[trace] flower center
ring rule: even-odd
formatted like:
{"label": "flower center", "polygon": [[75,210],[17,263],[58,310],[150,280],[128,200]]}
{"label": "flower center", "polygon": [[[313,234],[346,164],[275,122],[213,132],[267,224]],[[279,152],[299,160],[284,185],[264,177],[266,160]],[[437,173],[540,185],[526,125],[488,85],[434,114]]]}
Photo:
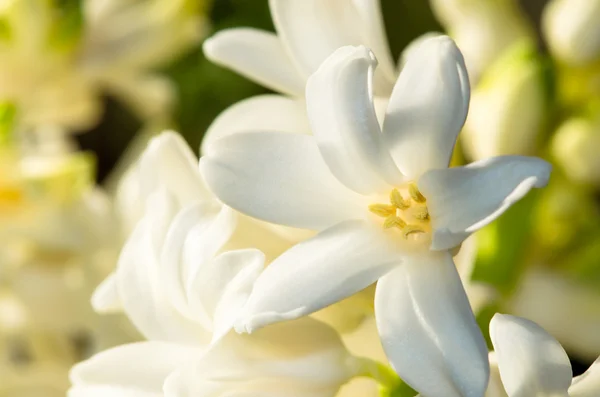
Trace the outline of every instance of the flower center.
{"label": "flower center", "polygon": [[383,229],[398,229],[401,233],[404,239],[414,238],[419,240],[428,235],[431,230],[429,211],[426,204],[427,200],[418,189],[415,183],[410,183],[406,188],[395,188],[390,192],[389,199],[389,204],[383,204],[377,203],[369,206],[369,211],[384,219],[383,224]]}

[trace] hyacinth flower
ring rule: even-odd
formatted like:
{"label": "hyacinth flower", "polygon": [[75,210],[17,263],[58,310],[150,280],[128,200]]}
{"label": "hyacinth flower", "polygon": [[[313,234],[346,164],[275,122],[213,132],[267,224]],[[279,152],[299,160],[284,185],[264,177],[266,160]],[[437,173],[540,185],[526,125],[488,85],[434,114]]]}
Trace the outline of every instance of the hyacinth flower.
{"label": "hyacinth flower", "polygon": [[270,133],[235,134],[213,142],[201,160],[201,170],[209,186],[223,202],[248,215],[274,223],[319,231],[315,237],[299,243],[272,262],[259,278],[236,324],[237,331],[252,332],[266,325],[304,316],[354,294],[378,280],[375,296],[375,314],[383,345],[393,367],[410,386],[426,396],[482,396],[488,381],[487,350],[452,259],[452,252],[470,234],[492,221],[533,188],[546,185],[551,167],[540,159],[516,156],[496,157],[461,167],[447,169],[456,138],[466,118],[469,101],[469,83],[462,55],[452,40],[442,35],[424,41],[410,53],[390,99],[382,130],[378,123],[373,104],[373,77],[377,59],[366,47],[342,47],[330,56],[308,81],[306,93],[307,109],[313,135]]}

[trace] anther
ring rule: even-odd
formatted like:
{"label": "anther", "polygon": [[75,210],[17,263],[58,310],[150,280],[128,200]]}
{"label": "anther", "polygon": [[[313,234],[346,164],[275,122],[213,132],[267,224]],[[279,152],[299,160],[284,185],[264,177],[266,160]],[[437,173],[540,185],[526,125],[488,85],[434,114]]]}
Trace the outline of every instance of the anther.
{"label": "anther", "polygon": [[425,203],[427,199],[423,196],[414,183],[409,184],[409,193],[412,199],[416,202],[421,203]]}
{"label": "anther", "polygon": [[429,219],[429,213],[427,207],[422,207],[414,210],[413,215],[416,219],[424,221]]}
{"label": "anther", "polygon": [[368,207],[371,212],[381,217],[388,217],[396,214],[396,209],[397,208],[392,205],[384,204],[373,204]]}
{"label": "anther", "polygon": [[404,199],[401,195],[397,188],[395,188],[391,191],[390,196],[390,201],[393,205],[402,210],[409,208],[410,204],[410,202]]}
{"label": "anther", "polygon": [[409,239],[407,238],[412,234],[421,233],[425,233],[425,230],[424,230],[418,226],[414,225],[406,225],[406,226],[402,228],[402,233],[405,239]]}
{"label": "anther", "polygon": [[385,229],[389,229],[395,227],[402,229],[402,228],[406,227],[406,223],[400,218],[397,216],[393,215],[386,218],[383,224],[383,228]]}

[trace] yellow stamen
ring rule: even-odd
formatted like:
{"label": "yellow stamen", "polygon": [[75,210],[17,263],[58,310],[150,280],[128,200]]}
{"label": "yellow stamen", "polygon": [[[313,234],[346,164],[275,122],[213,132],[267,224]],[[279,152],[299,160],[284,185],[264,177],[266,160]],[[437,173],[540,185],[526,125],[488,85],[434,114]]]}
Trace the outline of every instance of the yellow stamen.
{"label": "yellow stamen", "polygon": [[405,239],[408,239],[409,235],[419,233],[425,233],[425,230],[418,226],[414,225],[407,225],[403,228],[402,229],[402,233]]}
{"label": "yellow stamen", "polygon": [[396,209],[397,208],[392,205],[382,204],[374,204],[369,206],[369,210],[373,213],[379,216],[384,217],[388,217],[396,214]]}
{"label": "yellow stamen", "polygon": [[416,202],[421,203],[425,203],[427,199],[423,196],[414,183],[409,184],[409,193],[412,199]]}
{"label": "yellow stamen", "polygon": [[404,199],[401,195],[398,189],[393,189],[390,194],[390,201],[393,205],[402,210],[406,209],[410,206],[410,202]]}
{"label": "yellow stamen", "polygon": [[400,218],[397,216],[393,215],[386,218],[383,225],[384,229],[389,229],[395,227],[402,229],[406,226],[406,223]]}
{"label": "yellow stamen", "polygon": [[424,221],[429,219],[429,215],[428,208],[426,207],[422,207],[414,210],[413,215],[416,219]]}

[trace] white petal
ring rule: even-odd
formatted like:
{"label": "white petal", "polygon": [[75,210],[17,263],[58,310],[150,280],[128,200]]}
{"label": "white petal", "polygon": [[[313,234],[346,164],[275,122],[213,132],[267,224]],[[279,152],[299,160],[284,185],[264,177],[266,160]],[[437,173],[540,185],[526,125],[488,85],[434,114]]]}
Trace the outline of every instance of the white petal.
{"label": "white petal", "polygon": [[348,45],[358,45],[363,44],[373,49],[378,57],[384,63],[381,71],[381,75],[377,77],[377,90],[381,95],[388,94],[391,85],[395,77],[395,71],[389,51],[383,28],[382,17],[378,2],[374,0],[271,0],[269,4],[277,32],[301,71],[306,76],[311,75],[328,56],[340,47]]}
{"label": "white petal", "polygon": [[221,338],[232,328],[234,323],[248,299],[256,279],[264,268],[265,257],[260,251],[253,249],[226,252],[220,255],[208,264],[199,268],[190,286],[188,294],[192,311],[196,313],[203,311],[213,321],[213,341]]}
{"label": "white petal", "polygon": [[113,272],[97,287],[91,299],[92,306],[97,313],[106,314],[118,312],[123,310],[122,304],[118,292],[116,276]]}
{"label": "white petal", "polygon": [[273,33],[251,28],[236,28],[221,31],[205,41],[203,45],[203,50],[206,57],[216,63],[229,68],[273,90],[299,97],[303,95],[305,79],[297,70],[290,60],[283,47],[279,38]]}
{"label": "white petal", "polygon": [[215,345],[192,366],[187,366],[169,377],[165,384],[165,396],[214,396],[207,390],[220,390],[216,395],[251,396],[322,396],[317,393],[330,389],[330,393],[323,395],[332,397],[339,386],[356,374],[356,367],[353,360],[344,347],[337,333],[329,327],[307,317],[298,320],[282,323],[263,329],[250,336],[230,333]]}
{"label": "white petal", "polygon": [[412,50],[402,71],[391,96],[383,128],[383,133],[390,145],[392,154],[401,171],[412,179],[416,179],[428,169],[448,167],[456,139],[466,119],[470,95],[469,82],[462,55],[452,40],[445,35],[424,40],[417,48]]}
{"label": "white petal", "polygon": [[326,230],[314,237],[298,244],[283,254],[268,266],[258,279],[242,316],[235,330],[249,332],[272,323],[301,317],[307,315],[345,298],[365,288],[391,269],[399,264],[402,259],[401,254],[385,234],[364,221],[346,221]]}
{"label": "white petal", "polygon": [[221,113],[210,125],[203,138],[201,152],[206,153],[208,145],[216,140],[229,135],[246,132],[310,133],[310,127],[307,119],[304,101],[299,99],[294,99],[279,95],[268,94],[256,96],[239,102],[231,106]]}
{"label": "white petal", "polygon": [[160,188],[164,188],[176,197],[180,205],[185,205],[198,200],[213,200],[212,195],[207,191],[198,169],[198,160],[185,141],[179,134],[170,131],[163,133],[157,137],[152,139],[140,159],[139,172],[141,183],[141,194],[145,197]]}
{"label": "white petal", "polygon": [[210,336],[204,328],[182,316],[181,312],[177,311],[167,295],[166,286],[159,273],[161,265],[158,252],[159,248],[153,238],[153,225],[150,218],[146,217],[139,223],[126,244],[120,256],[116,272],[118,292],[125,312],[129,318],[142,334],[152,340],[159,340],[178,341],[183,343],[202,344],[210,340]]}
{"label": "white petal", "polygon": [[189,301],[189,293],[199,271],[204,267],[210,264],[216,254],[230,238],[235,228],[236,220],[234,210],[224,205],[217,214],[205,211],[201,204],[189,207],[179,212],[169,229],[160,259],[160,275],[161,285],[169,297],[170,302],[183,314],[201,324],[207,329],[212,329],[212,317],[209,312],[194,310]]}
{"label": "white petal", "polygon": [[394,369],[414,389],[427,396],[462,397],[481,397],[486,390],[489,373],[488,353],[483,337],[475,320],[461,282],[449,252],[437,252],[406,258],[403,265],[381,279],[377,285],[375,301],[375,314],[383,346]]}
{"label": "white petal", "polygon": [[475,162],[463,167],[429,171],[418,180],[418,188],[426,198],[434,232],[432,244],[432,249],[437,250],[449,249],[459,244],[472,233],[496,219],[514,203],[522,198],[534,187],[539,188],[546,185],[550,176],[551,166],[547,162],[537,158],[517,156],[502,156]]}
{"label": "white petal", "polygon": [[222,201],[239,211],[256,218],[279,224],[295,227],[319,230],[345,220],[359,217],[368,205],[363,198],[341,184],[331,173],[323,160],[313,137],[299,134],[259,133],[250,133],[225,137],[214,143],[201,161],[201,171],[209,186]]}
{"label": "white petal", "polygon": [[496,353],[500,375],[506,391],[509,397],[552,396],[568,396],[567,392],[572,380],[572,372],[569,358],[560,344],[550,335],[538,325],[528,320],[510,315],[496,314],[490,323],[490,336]]}
{"label": "white petal", "polygon": [[312,130],[320,150],[332,173],[344,184],[357,192],[366,194],[390,190],[389,184],[398,185],[403,182],[403,176],[398,170],[385,146],[375,111],[371,84],[374,70],[377,63],[369,49],[363,46],[353,47],[347,46],[339,49],[330,56],[308,80],[306,90],[307,111]]}
{"label": "white petal", "polygon": [[135,397],[137,392],[142,393],[160,393],[167,376],[181,366],[195,359],[201,355],[201,350],[176,344],[152,341],[129,344],[120,346],[104,351],[77,365],[71,370],[70,379],[74,386],[103,386],[121,388],[132,392]]}
{"label": "white petal", "polygon": [[569,389],[569,397],[595,397],[600,395],[600,359],[599,357],[585,373],[573,379],[571,387]]}

